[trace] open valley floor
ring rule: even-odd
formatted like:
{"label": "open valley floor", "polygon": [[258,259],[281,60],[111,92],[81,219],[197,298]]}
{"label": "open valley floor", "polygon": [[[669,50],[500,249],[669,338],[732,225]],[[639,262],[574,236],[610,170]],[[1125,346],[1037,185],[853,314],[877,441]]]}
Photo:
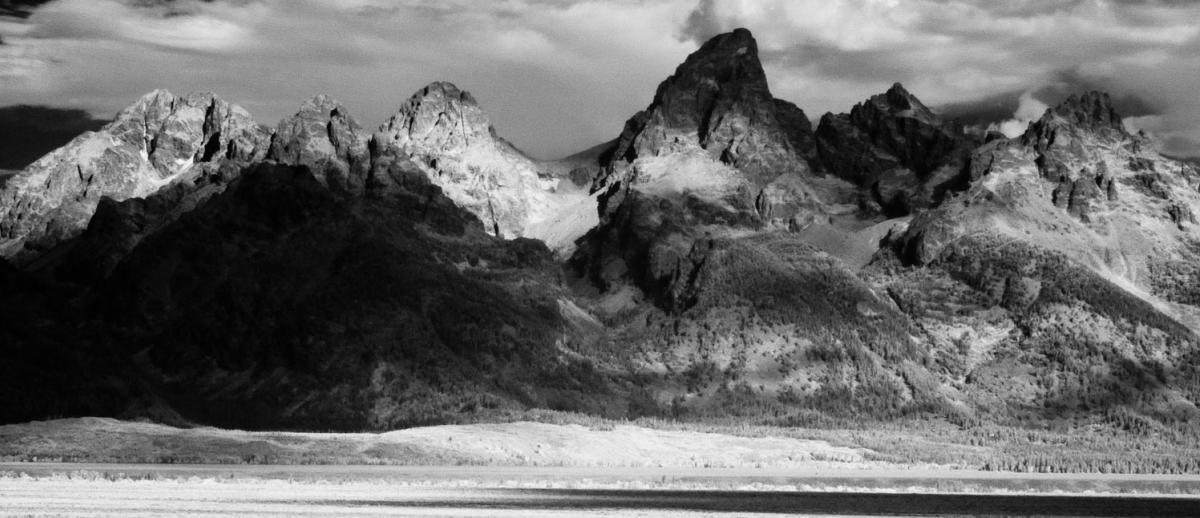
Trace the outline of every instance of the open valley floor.
{"label": "open valley floor", "polygon": [[8,463],[0,466],[0,516],[478,516],[916,516],[1193,516],[1200,507],[1200,476],[1041,475],[923,470],[892,470],[609,468],[366,466],[190,466]]}

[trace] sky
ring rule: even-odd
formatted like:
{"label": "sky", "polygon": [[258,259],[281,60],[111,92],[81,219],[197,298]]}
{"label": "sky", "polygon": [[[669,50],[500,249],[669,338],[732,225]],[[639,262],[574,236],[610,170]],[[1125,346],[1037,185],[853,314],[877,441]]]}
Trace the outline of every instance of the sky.
{"label": "sky", "polygon": [[23,104],[82,109],[104,120],[145,93],[159,87],[178,93],[207,90],[248,109],[258,121],[272,126],[314,95],[324,93],[339,99],[362,125],[373,129],[394,113],[413,92],[434,80],[448,80],[471,92],[489,114],[499,134],[539,159],[563,156],[614,138],[627,118],[650,103],[657,85],[707,37],[742,26],[755,34],[773,94],[801,106],[813,120],[828,111],[841,112],[898,82],[931,106],[967,119],[993,123],[1011,135],[1069,94],[1098,88],[1112,93],[1131,128],[1150,131],[1164,151],[1177,155],[1200,156],[1200,2],[1175,0],[842,0],[51,0],[33,8],[28,17],[0,16],[0,106]]}

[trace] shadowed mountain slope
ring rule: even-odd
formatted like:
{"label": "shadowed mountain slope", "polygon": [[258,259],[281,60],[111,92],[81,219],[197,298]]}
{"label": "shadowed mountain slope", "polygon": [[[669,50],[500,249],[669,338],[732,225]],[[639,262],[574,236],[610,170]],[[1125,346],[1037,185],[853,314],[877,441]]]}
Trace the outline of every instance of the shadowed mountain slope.
{"label": "shadowed mountain slope", "polygon": [[18,174],[0,195],[7,263],[0,263],[0,307],[19,321],[0,329],[0,351],[11,359],[0,378],[0,419],[11,421],[55,415],[117,415],[241,427],[376,429],[501,416],[537,407],[613,417],[648,416],[785,425],[936,418],[966,429],[999,425],[1138,431],[1165,437],[1195,437],[1200,410],[1197,212],[1200,178],[1194,166],[1158,155],[1143,136],[1127,134],[1106,95],[1091,92],[1051,109],[1020,138],[981,141],[937,117],[899,84],[840,115],[825,115],[815,132],[801,108],[771,96],[752,35],[739,29],[713,38],[683,62],[614,141],[556,162],[533,162],[494,133],[486,114],[468,93],[449,83],[433,83],[414,94],[379,130],[369,134],[335,99],[319,95],[270,130],[209,95],[150,94],[97,133],[83,136]]}

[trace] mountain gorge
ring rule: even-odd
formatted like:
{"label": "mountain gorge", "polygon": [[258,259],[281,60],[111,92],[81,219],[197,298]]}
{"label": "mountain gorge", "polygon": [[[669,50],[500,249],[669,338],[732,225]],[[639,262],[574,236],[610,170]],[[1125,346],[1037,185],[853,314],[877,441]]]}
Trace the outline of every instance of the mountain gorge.
{"label": "mountain gorge", "polygon": [[772,97],[751,32],[741,29],[713,38],[687,57],[613,141],[562,161],[534,161],[496,134],[485,111],[468,92],[441,81],[418,91],[372,133],[329,96],[317,96],[272,129],[211,94],[150,93],[98,131],[85,134],[11,178],[0,193],[0,308],[13,322],[0,328],[4,366],[0,368],[0,420],[11,422],[63,415],[109,415],[250,428],[377,429],[494,417],[537,407],[617,418],[738,419],[765,424],[813,424],[835,419],[941,418],[953,423],[1040,426],[1065,419],[1077,427],[1135,421],[1153,431],[1195,425],[1200,400],[1197,212],[1200,208],[1200,175],[1194,166],[1159,155],[1147,137],[1126,132],[1107,95],[1090,91],[1053,107],[1016,139],[970,130],[935,113],[899,83],[842,114],[824,114],[815,126],[798,105]]}

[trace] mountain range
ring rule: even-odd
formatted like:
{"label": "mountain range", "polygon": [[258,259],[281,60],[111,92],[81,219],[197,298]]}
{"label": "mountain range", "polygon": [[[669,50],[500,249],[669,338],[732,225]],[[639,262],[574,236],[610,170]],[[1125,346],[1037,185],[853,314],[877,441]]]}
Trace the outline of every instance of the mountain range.
{"label": "mountain range", "polygon": [[662,82],[645,110],[633,115],[613,140],[558,161],[535,161],[496,134],[483,107],[456,85],[437,81],[416,92],[379,129],[366,129],[335,99],[318,95],[272,128],[213,94],[148,93],[99,130],[86,132],[11,177],[0,191],[0,355],[0,422],[17,422],[56,416],[97,415],[248,428],[379,429],[476,419],[539,408],[610,417],[731,418],[766,424],[810,424],[832,419],[938,418],[961,424],[1128,426],[1157,430],[1196,424],[1200,399],[1200,170],[1158,153],[1147,135],[1129,133],[1104,92],[1081,92],[1046,112],[1015,139],[944,119],[899,84],[815,125],[798,105],[772,96],[751,32],[740,28],[707,41]]}

